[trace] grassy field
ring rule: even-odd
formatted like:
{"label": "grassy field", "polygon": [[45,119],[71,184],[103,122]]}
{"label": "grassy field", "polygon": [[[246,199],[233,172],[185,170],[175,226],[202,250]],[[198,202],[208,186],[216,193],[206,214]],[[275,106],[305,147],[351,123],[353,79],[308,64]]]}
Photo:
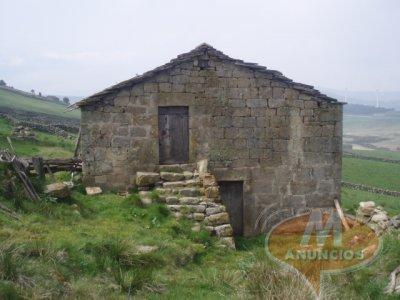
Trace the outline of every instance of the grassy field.
{"label": "grassy field", "polygon": [[10,91],[0,89],[0,106],[3,107],[18,109],[22,110],[53,115],[64,117],[75,118],[80,119],[80,114],[79,110],[75,110],[70,112],[66,112],[67,108],[65,105],[43,101],[14,93]]}
{"label": "grassy field", "polygon": [[[146,208],[141,206],[138,195],[134,194],[128,197],[109,194],[91,197],[83,195],[79,187],[67,203],[55,203],[47,199],[36,205],[25,201],[18,204],[21,221],[11,220],[0,213],[0,294],[6,299],[54,299],[58,298],[77,299],[124,299],[134,296],[143,299],[313,299],[307,287],[295,273],[284,271],[266,257],[263,236],[250,239],[241,238],[236,240],[238,249],[234,251],[221,247],[218,241],[205,231],[191,232],[192,221],[186,220],[176,220],[169,215],[169,211],[162,204],[154,204]],[[396,299],[384,295],[382,291],[387,283],[387,276],[400,262],[400,242],[396,237],[386,236],[384,244],[384,253],[370,266],[357,272],[336,275],[324,280],[322,288],[325,299]],[[137,249],[141,245],[158,246],[157,250],[150,253],[140,253]],[[15,203],[0,197],[0,202],[15,209]]]}
{"label": "grassy field", "polygon": [[358,159],[354,158],[344,157],[343,160],[343,170],[342,177],[344,181],[348,181],[354,183],[358,183],[376,187],[388,189],[398,191],[400,191],[400,165],[391,163]]}
{"label": "grassy field", "polygon": [[352,150],[353,153],[368,157],[379,158],[383,158],[396,160],[400,160],[400,151],[396,151],[378,150]]}
{"label": "grassy field", "polygon": [[396,215],[400,213],[400,198],[396,197],[375,194],[363,191],[349,189],[347,188],[342,188],[342,198],[343,208],[349,213],[354,215],[357,208],[358,208],[359,202],[366,201],[374,201],[381,206],[392,216]]}
{"label": "grassy field", "polygon": [[12,126],[4,119],[0,117],[0,149],[10,149],[9,144],[6,138],[10,136],[17,155],[24,157],[41,156],[49,158],[57,158],[72,157],[75,146],[75,139],[67,139],[55,136],[50,134],[39,132],[35,132],[37,141],[22,141],[11,138],[11,134]]}

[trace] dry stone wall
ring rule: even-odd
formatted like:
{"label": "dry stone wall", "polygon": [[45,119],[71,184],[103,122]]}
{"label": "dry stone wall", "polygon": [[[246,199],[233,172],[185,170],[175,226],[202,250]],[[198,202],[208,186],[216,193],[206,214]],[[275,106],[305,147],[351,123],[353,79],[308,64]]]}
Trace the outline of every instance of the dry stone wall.
{"label": "dry stone wall", "polygon": [[189,162],[194,163],[202,159],[208,159],[210,170],[218,180],[239,180],[244,182],[244,234],[251,235],[261,231],[257,221],[266,217],[258,215],[267,208],[299,210],[309,207],[333,205],[333,198],[340,198],[342,127],[342,104],[328,102],[299,90],[287,83],[277,81],[273,76],[206,54],[188,62],[184,62],[132,86],[106,96],[99,102],[81,107],[82,113],[82,152],[84,177],[87,183],[99,185],[106,188],[124,189],[134,184],[137,171],[155,171],[158,167],[158,106],[189,106]]}

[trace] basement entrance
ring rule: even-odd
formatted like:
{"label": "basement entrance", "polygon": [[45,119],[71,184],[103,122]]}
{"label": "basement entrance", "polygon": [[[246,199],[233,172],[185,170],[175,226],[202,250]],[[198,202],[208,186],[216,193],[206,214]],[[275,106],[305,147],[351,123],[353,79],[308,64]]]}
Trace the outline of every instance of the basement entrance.
{"label": "basement entrance", "polygon": [[232,226],[235,235],[243,235],[243,181],[219,181],[218,183],[220,188],[220,192],[222,203],[225,205],[230,217],[230,222]]}
{"label": "basement entrance", "polygon": [[159,145],[159,160],[160,164],[176,164],[187,163],[189,158],[189,133],[188,110],[188,106],[171,106],[167,107],[158,107],[158,123]]}

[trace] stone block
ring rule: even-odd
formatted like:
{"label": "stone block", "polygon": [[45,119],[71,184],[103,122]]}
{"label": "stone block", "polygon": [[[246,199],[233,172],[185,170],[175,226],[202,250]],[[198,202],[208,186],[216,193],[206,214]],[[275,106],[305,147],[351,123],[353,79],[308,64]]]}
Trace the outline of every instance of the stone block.
{"label": "stone block", "polygon": [[162,180],[171,182],[176,181],[180,181],[185,179],[185,177],[183,173],[165,172],[160,172],[160,176]]}
{"label": "stone block", "polygon": [[145,93],[154,92],[158,92],[158,84],[156,83],[145,83],[144,86],[144,91]]}
{"label": "stone block", "polygon": [[69,186],[65,183],[62,183],[58,182],[60,183],[56,183],[50,184],[45,186],[45,190],[44,193],[56,198],[60,199],[64,199],[69,197],[70,195],[70,190]]}
{"label": "stone block", "polygon": [[144,186],[152,186],[160,180],[160,176],[158,173],[150,172],[137,172],[136,175],[136,183],[139,187]]}
{"label": "stone block", "polygon": [[290,189],[292,194],[295,195],[303,195],[314,192],[316,191],[317,183],[316,181],[292,181],[290,184]]}
{"label": "stone block", "polygon": [[207,216],[220,213],[225,212],[226,210],[225,206],[221,205],[214,207],[210,207],[206,209],[206,214]]}
{"label": "stone block", "polygon": [[178,204],[179,204],[179,200],[178,197],[174,196],[167,196],[169,197],[165,197],[165,201],[166,203],[171,205]]}
{"label": "stone block", "polygon": [[228,213],[224,212],[220,213],[219,213],[207,216],[205,219],[205,224],[208,225],[215,226],[229,223],[229,217]]}
{"label": "stone block", "polygon": [[285,105],[285,99],[281,98],[271,98],[273,99],[268,99],[268,107],[271,108],[276,108],[281,107]]}
{"label": "stone block", "polygon": [[221,237],[228,237],[233,235],[233,230],[230,224],[225,224],[223,225],[217,226],[214,228],[216,236]]}
{"label": "stone block", "polygon": [[185,205],[195,205],[199,203],[200,201],[201,203],[201,198],[195,197],[183,197],[179,199],[180,204]]}
{"label": "stone block", "polygon": [[267,100],[265,99],[247,99],[246,102],[247,107],[253,108],[260,107],[267,107]]}

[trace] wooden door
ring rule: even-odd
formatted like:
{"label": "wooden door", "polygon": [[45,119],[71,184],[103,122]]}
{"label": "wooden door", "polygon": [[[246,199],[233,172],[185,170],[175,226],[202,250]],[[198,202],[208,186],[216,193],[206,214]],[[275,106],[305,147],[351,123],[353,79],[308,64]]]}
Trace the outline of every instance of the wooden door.
{"label": "wooden door", "polygon": [[233,228],[234,235],[243,235],[243,181],[220,181],[218,183],[220,187],[220,193],[222,202],[225,206],[230,216],[230,222]]}
{"label": "wooden door", "polygon": [[188,106],[171,106],[169,107],[159,107],[158,112],[159,147],[159,160],[160,164],[168,164],[187,163],[189,159],[189,134],[188,111]]}

